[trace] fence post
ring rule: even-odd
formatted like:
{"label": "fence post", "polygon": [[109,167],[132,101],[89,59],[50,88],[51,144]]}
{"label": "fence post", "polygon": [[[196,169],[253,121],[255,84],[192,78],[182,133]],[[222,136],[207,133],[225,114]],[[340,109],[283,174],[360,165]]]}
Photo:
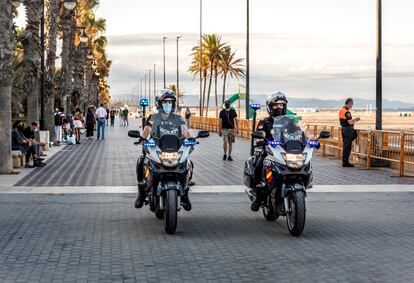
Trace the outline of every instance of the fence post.
{"label": "fence post", "polygon": [[366,167],[368,171],[371,167],[371,146],[372,148],[371,139],[371,131],[368,131],[367,138],[367,150],[366,154],[367,158],[367,162]]}
{"label": "fence post", "polygon": [[342,152],[343,148],[342,137],[342,127],[338,127],[337,143],[338,145],[337,158],[340,159],[341,159]]}
{"label": "fence post", "polygon": [[404,176],[404,168],[405,150],[405,133],[400,133],[400,172],[399,176],[402,177]]}

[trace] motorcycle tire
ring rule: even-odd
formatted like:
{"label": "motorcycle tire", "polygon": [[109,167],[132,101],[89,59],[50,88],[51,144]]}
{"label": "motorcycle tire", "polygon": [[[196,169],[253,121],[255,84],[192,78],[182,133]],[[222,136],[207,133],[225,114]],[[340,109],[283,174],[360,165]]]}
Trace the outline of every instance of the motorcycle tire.
{"label": "motorcycle tire", "polygon": [[305,195],[303,191],[295,191],[287,196],[288,198],[288,202],[289,206],[286,210],[286,216],[287,226],[289,231],[292,236],[300,236],[304,230],[306,214]]}
{"label": "motorcycle tire", "polygon": [[167,234],[174,234],[176,230],[177,226],[177,191],[175,190],[167,190],[165,196],[164,217],[164,229]]}

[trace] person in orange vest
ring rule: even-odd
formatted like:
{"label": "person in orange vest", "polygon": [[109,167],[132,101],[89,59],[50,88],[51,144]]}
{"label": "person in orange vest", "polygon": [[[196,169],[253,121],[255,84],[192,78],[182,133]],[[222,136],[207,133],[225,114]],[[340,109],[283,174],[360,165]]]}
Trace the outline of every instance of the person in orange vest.
{"label": "person in orange vest", "polygon": [[352,146],[352,142],[357,138],[357,134],[354,128],[355,123],[361,119],[359,118],[355,118],[353,119],[350,111],[353,105],[353,98],[349,98],[345,100],[345,104],[339,111],[339,118],[340,124],[342,128],[343,150],[342,159],[343,167],[354,167],[354,165],[349,162],[349,157],[351,152]]}

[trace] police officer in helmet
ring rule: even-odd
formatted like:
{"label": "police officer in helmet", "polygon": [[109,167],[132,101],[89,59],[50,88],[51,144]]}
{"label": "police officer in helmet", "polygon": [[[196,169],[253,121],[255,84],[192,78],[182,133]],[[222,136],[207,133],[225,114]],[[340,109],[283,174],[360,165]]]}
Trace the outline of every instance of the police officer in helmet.
{"label": "police officer in helmet", "polygon": [[[148,117],[144,127],[142,136],[146,139],[150,138],[150,136],[156,135],[157,131],[160,126],[168,131],[173,131],[177,129],[185,139],[191,139],[190,133],[182,117],[174,113],[176,109],[176,96],[174,92],[168,89],[164,89],[156,99],[156,104],[158,112]],[[133,205],[137,208],[142,208],[147,196],[143,180],[143,168],[145,156],[141,156],[137,164],[138,182],[138,196]],[[180,198],[184,209],[188,211],[191,210],[191,203],[188,197],[188,189],[186,194]],[[192,173],[192,168],[190,170]]]}
{"label": "police officer in helmet", "polygon": [[[260,120],[256,130],[265,132],[266,139],[272,139],[273,122],[275,118],[281,116],[286,115],[287,111],[287,105],[288,101],[285,96],[283,92],[278,91],[270,94],[266,101],[266,108],[269,115],[266,119]],[[263,200],[264,200],[263,191],[265,184],[262,179],[263,173],[263,164],[264,158],[268,155],[264,150],[262,154],[257,161],[255,168],[255,178],[256,184],[255,188],[256,194],[256,199],[252,202],[251,206],[251,210],[258,211]]]}

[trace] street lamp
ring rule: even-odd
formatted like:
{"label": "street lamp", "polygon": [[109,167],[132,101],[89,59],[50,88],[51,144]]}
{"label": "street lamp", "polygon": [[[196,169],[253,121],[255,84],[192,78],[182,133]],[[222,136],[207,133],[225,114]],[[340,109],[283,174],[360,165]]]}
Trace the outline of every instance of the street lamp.
{"label": "street lamp", "polygon": [[154,100],[156,96],[156,64],[154,64],[153,69],[153,75],[154,91]]}
{"label": "street lamp", "polygon": [[181,37],[182,36],[177,36],[176,41],[177,48],[176,53],[177,51],[177,61],[176,66],[177,64],[177,68],[176,73],[177,71],[176,84],[177,106],[177,110],[179,107],[180,96],[179,91],[179,40]]}
{"label": "street lamp", "polygon": [[145,86],[144,91],[144,97],[147,98],[147,74],[145,74],[145,78],[144,83]]}
{"label": "street lamp", "polygon": [[86,57],[88,60],[92,60],[94,57],[92,52],[90,48]]}
{"label": "street lamp", "polygon": [[81,43],[87,43],[89,38],[87,34],[84,29],[83,29],[79,37]]}
{"label": "street lamp", "polygon": [[199,47],[200,51],[199,68],[199,115],[202,116],[203,114],[203,109],[202,96],[202,0],[200,0],[200,27],[199,42],[200,46]]}
{"label": "street lamp", "polygon": [[382,130],[382,0],[377,0],[377,42],[376,46],[377,50],[376,59],[376,130]]}
{"label": "street lamp", "polygon": [[250,118],[249,117],[249,113],[250,109],[249,110],[250,105],[249,100],[250,102],[250,67],[249,40],[249,4],[250,0],[247,0],[247,16],[246,35],[246,96],[245,103],[246,119]]}
{"label": "street lamp", "polygon": [[64,7],[69,10],[73,10],[76,6],[77,3],[76,0],[65,0],[64,3]]}
{"label": "street lamp", "polygon": [[148,75],[148,98],[150,102],[151,100],[151,74],[152,70],[147,71],[149,72]]}
{"label": "street lamp", "polygon": [[166,89],[166,77],[165,62],[165,42],[167,38],[167,37],[164,36],[163,39],[163,68],[164,84],[164,89]]}

